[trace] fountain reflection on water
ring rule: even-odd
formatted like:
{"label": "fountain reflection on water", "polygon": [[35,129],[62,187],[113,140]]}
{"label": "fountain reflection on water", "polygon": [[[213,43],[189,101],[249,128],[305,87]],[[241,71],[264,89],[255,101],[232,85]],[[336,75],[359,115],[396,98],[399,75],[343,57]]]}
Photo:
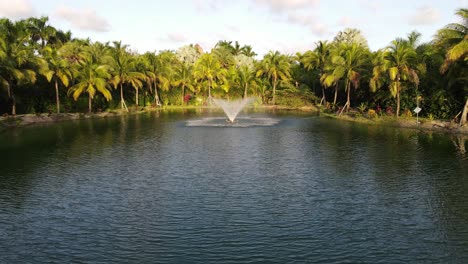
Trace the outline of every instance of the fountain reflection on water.
{"label": "fountain reflection on water", "polygon": [[219,117],[208,117],[200,119],[187,121],[186,126],[200,126],[223,127],[241,127],[264,126],[272,126],[277,124],[280,120],[275,118],[265,117],[256,117],[244,116],[240,118],[237,117],[238,115],[246,106],[254,101],[254,98],[243,98],[245,99],[229,101],[221,99],[212,99],[215,104],[219,107],[222,108],[227,118],[227,119]]}

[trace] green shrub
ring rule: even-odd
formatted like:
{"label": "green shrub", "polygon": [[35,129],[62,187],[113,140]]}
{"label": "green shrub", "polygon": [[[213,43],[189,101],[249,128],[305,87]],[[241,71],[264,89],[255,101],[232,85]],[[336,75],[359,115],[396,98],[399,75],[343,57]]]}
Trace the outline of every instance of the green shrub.
{"label": "green shrub", "polygon": [[367,108],[367,104],[363,102],[364,103],[361,103],[358,107],[358,108],[360,112],[360,113],[364,113]]}
{"label": "green shrub", "polygon": [[313,101],[317,98],[311,93],[309,93],[290,91],[278,91],[276,95],[276,104],[278,105],[282,105],[290,107],[294,107],[296,108],[306,106],[311,106]]}

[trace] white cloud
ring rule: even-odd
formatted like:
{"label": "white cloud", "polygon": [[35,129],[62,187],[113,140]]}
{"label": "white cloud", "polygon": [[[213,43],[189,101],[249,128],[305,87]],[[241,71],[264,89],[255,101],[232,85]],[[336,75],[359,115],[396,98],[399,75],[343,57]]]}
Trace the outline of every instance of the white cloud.
{"label": "white cloud", "polygon": [[438,10],[434,8],[428,6],[424,6],[417,9],[416,11],[409,19],[410,24],[415,25],[422,25],[433,24],[439,20],[440,16],[440,14]]}
{"label": "white cloud", "polygon": [[382,9],[382,4],[376,1],[368,0],[361,0],[361,5],[373,12],[374,14]]}
{"label": "white cloud", "polygon": [[110,30],[110,25],[108,21],[104,18],[98,15],[95,10],[91,9],[74,9],[64,6],[59,6],[52,15],[65,20],[72,24],[72,26],[76,27],[83,30],[88,30],[100,32],[105,32]]}
{"label": "white cloud", "polygon": [[36,15],[36,13],[34,9],[29,0],[14,0],[16,1],[8,0],[0,0],[0,16],[5,17],[12,19],[28,18]]}
{"label": "white cloud", "polygon": [[338,22],[338,25],[341,26],[345,27],[349,26],[352,22],[351,18],[348,17],[348,16],[344,16],[340,18]]}
{"label": "white cloud", "polygon": [[167,39],[170,41],[178,43],[187,41],[187,37],[184,34],[175,32],[172,32],[167,34]]}
{"label": "white cloud", "polygon": [[319,36],[323,36],[329,33],[329,30],[327,26],[320,22],[318,18],[313,15],[306,15],[300,14],[296,12],[292,12],[288,14],[288,16],[287,21],[290,23],[295,24],[306,27],[307,28],[315,35]]}
{"label": "white cloud", "polygon": [[313,25],[312,24],[311,30],[314,34],[320,36],[324,36],[330,33],[330,32],[329,28],[325,25],[321,23],[317,23]]}
{"label": "white cloud", "polygon": [[238,26],[230,24],[228,24],[227,23],[226,28],[232,32],[236,33],[240,32],[240,28]]}
{"label": "white cloud", "polygon": [[265,5],[273,11],[276,12],[285,12],[291,10],[304,9],[302,8],[315,7],[319,2],[319,0],[254,0],[256,4]]}
{"label": "white cloud", "polygon": [[308,26],[314,23],[316,20],[315,16],[311,15],[304,15],[296,13],[289,13],[288,16],[288,22],[305,26]]}
{"label": "white cloud", "polygon": [[220,10],[223,7],[227,5],[232,3],[231,1],[227,0],[192,0],[193,4],[194,4],[195,8],[198,12],[205,12],[203,11],[211,12]]}

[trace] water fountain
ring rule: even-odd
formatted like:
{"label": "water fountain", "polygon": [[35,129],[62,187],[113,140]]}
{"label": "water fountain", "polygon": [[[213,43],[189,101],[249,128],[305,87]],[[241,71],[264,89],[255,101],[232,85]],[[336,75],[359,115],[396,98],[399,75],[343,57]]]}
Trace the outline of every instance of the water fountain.
{"label": "water fountain", "polygon": [[227,118],[227,123],[226,118],[214,117],[207,117],[200,119],[188,120],[186,124],[187,126],[196,127],[242,127],[265,126],[272,126],[277,124],[280,120],[275,118],[260,116],[251,117],[249,116],[243,116],[239,119],[238,115],[248,104],[253,102],[255,98],[245,98],[245,99],[229,101],[221,99],[212,99],[216,106],[222,108]]}
{"label": "water fountain", "polygon": [[222,108],[228,119],[233,124],[235,120],[240,111],[248,104],[252,102],[254,100],[251,98],[245,98],[240,100],[229,101],[221,99],[213,99],[214,103],[218,106]]}

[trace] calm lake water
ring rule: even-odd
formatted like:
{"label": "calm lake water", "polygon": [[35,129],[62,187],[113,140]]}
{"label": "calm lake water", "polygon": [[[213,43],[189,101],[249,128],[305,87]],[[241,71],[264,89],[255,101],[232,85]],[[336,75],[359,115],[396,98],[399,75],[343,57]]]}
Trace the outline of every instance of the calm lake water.
{"label": "calm lake water", "polygon": [[[465,139],[447,135],[355,124],[291,112],[243,114],[252,118],[277,120],[263,126],[231,127],[202,126],[205,116],[220,117],[221,113],[166,112],[28,127],[0,133],[0,263],[371,263],[468,263],[468,157],[459,150]],[[188,126],[198,121],[199,126]]]}

